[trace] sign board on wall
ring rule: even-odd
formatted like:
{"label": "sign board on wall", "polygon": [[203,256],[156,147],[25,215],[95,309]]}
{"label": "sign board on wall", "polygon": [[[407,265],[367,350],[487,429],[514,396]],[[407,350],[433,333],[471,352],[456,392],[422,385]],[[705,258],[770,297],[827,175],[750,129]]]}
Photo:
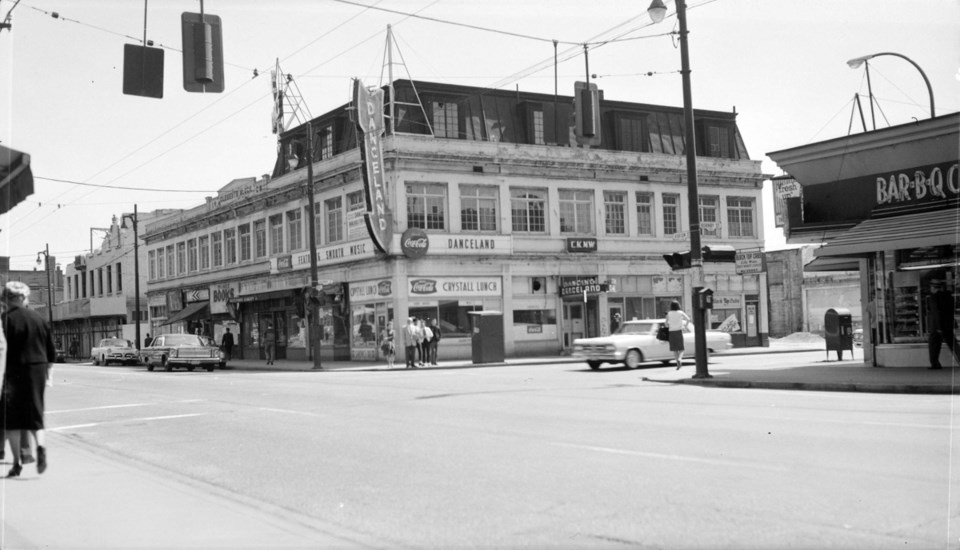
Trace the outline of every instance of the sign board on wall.
{"label": "sign board on wall", "polygon": [[736,274],[756,274],[764,272],[764,254],[762,250],[738,250],[735,256]]}
{"label": "sign board on wall", "polygon": [[227,305],[228,301],[239,296],[239,285],[236,283],[225,283],[221,284],[211,285],[209,290],[210,298],[210,310],[211,314],[228,314],[229,310]]}
{"label": "sign board on wall", "polygon": [[774,191],[774,201],[775,227],[783,227],[785,224],[786,198],[802,197],[802,187],[795,179],[788,177],[773,179]]}
{"label": "sign board on wall", "polygon": [[392,297],[392,281],[388,279],[383,280],[365,281],[350,284],[349,293],[351,303],[363,301],[377,300]]}
{"label": "sign board on wall", "polygon": [[408,295],[410,299],[431,297],[479,297],[483,296],[498,297],[502,295],[501,277],[409,277],[408,282]]}

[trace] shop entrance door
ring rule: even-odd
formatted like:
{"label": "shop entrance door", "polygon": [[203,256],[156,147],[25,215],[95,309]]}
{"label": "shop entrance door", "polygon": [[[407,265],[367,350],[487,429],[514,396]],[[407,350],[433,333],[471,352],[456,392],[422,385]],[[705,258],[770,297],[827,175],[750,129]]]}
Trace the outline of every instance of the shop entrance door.
{"label": "shop entrance door", "polygon": [[572,347],[573,339],[584,337],[584,308],[582,303],[577,302],[563,303],[563,317],[562,321],[563,343],[563,349],[569,349]]}
{"label": "shop entrance door", "polygon": [[621,305],[609,305],[609,328],[611,334],[615,332],[620,326],[622,322],[622,309],[623,309]]}
{"label": "shop entrance door", "polygon": [[275,359],[286,359],[287,328],[286,323],[287,318],[284,312],[266,312],[259,315],[258,320],[260,339],[260,344],[259,349],[260,359],[266,359],[266,348],[265,344],[267,336],[271,331],[274,336],[275,348]]}

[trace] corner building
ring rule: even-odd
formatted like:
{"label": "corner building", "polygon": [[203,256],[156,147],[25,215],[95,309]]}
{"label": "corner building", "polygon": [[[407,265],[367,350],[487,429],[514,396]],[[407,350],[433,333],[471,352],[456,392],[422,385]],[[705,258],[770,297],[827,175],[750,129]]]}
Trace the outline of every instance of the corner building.
{"label": "corner building", "polygon": [[[600,100],[601,132],[595,146],[580,146],[574,133],[573,98],[568,97],[398,80],[386,89],[387,132],[383,140],[386,203],[391,213],[389,253],[376,251],[364,221],[365,202],[358,137],[348,104],[312,120],[315,212],[308,211],[305,124],[282,134],[273,173],[260,179],[235,180],[200,207],[147,228],[151,322],[156,333],[197,328],[218,339],[226,326],[236,326],[243,358],[264,358],[262,336],[269,329],[280,334],[276,358],[305,359],[309,356],[304,288],[310,284],[309,222],[315,223],[319,279],[323,286],[321,359],[376,360],[387,323],[399,331],[408,317],[437,319],[444,335],[439,347],[439,359],[471,358],[472,311],[502,311],[505,355],[561,354],[577,337],[609,334],[624,320],[662,316],[673,299],[690,311],[691,273],[671,270],[662,255],[690,249],[682,108]],[[733,113],[696,110],[698,179],[703,244],[757,250],[763,244],[760,162],[749,159]],[[734,327],[736,345],[764,345],[767,339],[765,274],[737,273],[733,263],[704,263],[704,285],[716,291],[710,326]]]}

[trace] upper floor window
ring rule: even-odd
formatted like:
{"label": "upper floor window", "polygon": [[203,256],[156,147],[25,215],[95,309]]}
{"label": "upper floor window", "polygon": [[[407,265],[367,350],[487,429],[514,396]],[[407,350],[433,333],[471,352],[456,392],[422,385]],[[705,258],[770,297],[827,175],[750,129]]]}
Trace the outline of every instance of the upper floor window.
{"label": "upper floor window", "polygon": [[710,195],[699,195],[699,212],[701,227],[701,235],[708,236],[720,236],[719,211],[719,197]]}
{"label": "upper floor window", "polygon": [[593,202],[594,194],[592,190],[559,190],[560,233],[585,234],[590,234],[594,233],[593,216]]}
{"label": "upper floor window", "polygon": [[98,296],[102,297],[104,295],[103,274],[103,267],[96,269],[97,275],[97,282]]}
{"label": "upper floor window", "polygon": [[291,251],[303,249],[302,211],[298,208],[286,212],[287,228],[289,243],[289,248]]}
{"label": "upper floor window", "polygon": [[364,214],[366,210],[365,200],[362,191],[357,191],[347,194],[347,240],[353,240],[363,238],[367,235]]}
{"label": "upper floor window", "polygon": [[754,226],[754,219],[755,199],[750,197],[727,197],[727,215],[728,233],[730,237],[753,237],[757,235]]}
{"label": "upper floor window", "polygon": [[185,274],[187,266],[186,259],[186,242],[180,242],[176,244],[176,251],[177,273],[179,275]]}
{"label": "upper floor window", "polygon": [[205,235],[198,238],[199,246],[199,251],[200,269],[205,270],[210,268],[210,242],[209,235]]}
{"label": "upper floor window", "polygon": [[198,249],[197,240],[194,238],[187,241],[187,251],[188,271],[193,272],[197,271],[199,266],[198,259]]}
{"label": "upper floor window", "polygon": [[108,265],[106,268],[106,294],[113,294],[113,271],[112,266]]}
{"label": "upper floor window", "polygon": [[641,152],[649,150],[646,146],[648,135],[644,119],[637,116],[632,116],[618,115],[615,119],[615,136],[617,149],[623,151],[630,151]]}
{"label": "upper floor window", "polygon": [[269,216],[269,228],[270,250],[270,255],[276,255],[284,252],[283,223],[283,216],[279,214]]}
{"label": "upper floor window", "polygon": [[497,188],[488,186],[465,185],[460,188],[461,200],[461,231],[488,231],[493,232],[497,231],[498,225],[497,205],[499,201]]}
{"label": "upper floor window", "polygon": [[546,233],[546,202],[547,194],[545,190],[525,189],[511,189],[511,219],[513,232],[540,233]]}
{"label": "upper floor window", "polygon": [[636,192],[637,229],[639,235],[654,235],[654,211],[653,207],[654,201],[654,197],[653,193],[645,192]]}
{"label": "upper floor window", "polygon": [[156,270],[157,266],[156,261],[156,251],[152,250],[148,252],[148,276],[149,280],[156,280]]}
{"label": "upper floor window", "polygon": [[672,235],[680,232],[680,196],[677,194],[665,194],[662,196],[663,204],[663,213],[664,235]]}
{"label": "upper floor window", "polygon": [[533,140],[534,144],[542,145],[545,144],[544,115],[543,110],[533,111]]}
{"label": "upper floor window", "polygon": [[433,108],[432,115],[433,132],[435,137],[458,138],[460,134],[459,130],[458,107],[457,103],[453,102],[433,102],[432,106]]}
{"label": "upper floor window", "polygon": [[320,159],[330,159],[333,155],[333,130],[332,126],[326,126],[321,130],[319,135],[320,141]]}
{"label": "upper floor window", "polygon": [[116,279],[116,289],[118,293],[123,293],[123,283],[122,264],[118,262],[116,265],[115,273]]}
{"label": "upper floor window", "polygon": [[611,235],[626,235],[626,192],[620,192],[604,191],[605,228],[606,234]]}
{"label": "upper floor window", "polygon": [[245,223],[238,226],[239,259],[241,262],[250,260],[252,256],[252,244],[251,227],[249,223]]}
{"label": "upper floor window", "polygon": [[223,263],[223,254],[222,235],[219,231],[211,234],[212,260],[213,267],[220,267]]}
{"label": "upper floor window", "polygon": [[325,201],[327,228],[326,234],[327,238],[326,243],[332,243],[344,240],[343,231],[343,204],[342,197],[336,197]]}
{"label": "upper floor window", "polygon": [[166,248],[166,258],[167,270],[166,268],[167,277],[170,278],[174,277],[176,273],[175,256],[174,246],[169,244]]}
{"label": "upper floor window", "polygon": [[254,237],[254,249],[256,258],[263,258],[267,256],[266,219],[255,220],[253,225]]}
{"label": "upper floor window", "polygon": [[431,230],[445,230],[446,185],[442,184],[430,183],[407,183],[406,186],[408,227],[416,227]]}
{"label": "upper floor window", "polygon": [[705,145],[705,150],[702,154],[705,156],[725,158],[731,158],[731,137],[733,134],[732,128],[726,125],[708,124],[704,124],[703,129]]}
{"label": "upper floor window", "polygon": [[224,240],[224,247],[225,263],[228,265],[237,264],[236,228],[232,228],[223,230]]}

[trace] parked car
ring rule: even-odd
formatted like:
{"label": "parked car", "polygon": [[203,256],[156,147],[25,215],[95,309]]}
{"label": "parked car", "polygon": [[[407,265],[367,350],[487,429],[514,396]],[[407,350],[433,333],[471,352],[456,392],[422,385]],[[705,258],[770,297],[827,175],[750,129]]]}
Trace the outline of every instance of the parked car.
{"label": "parked car", "polygon": [[224,363],[221,351],[210,339],[202,336],[190,334],[166,334],[156,336],[149,346],[141,349],[141,359],[147,365],[147,369],[151,371],[156,367],[161,367],[170,372],[174,367],[181,367],[191,371],[198,367],[211,371],[216,367]]}
{"label": "parked car", "polygon": [[96,347],[92,348],[91,355],[92,360],[95,365],[107,365],[112,362],[128,365],[134,365],[139,364],[139,360],[137,352],[134,345],[131,341],[120,338],[102,338]]}
{"label": "parked car", "polygon": [[208,346],[216,347],[220,350],[219,354],[220,360],[219,366],[221,369],[226,368],[227,363],[226,360],[226,355],[222,348],[217,344],[216,344],[215,340],[209,337],[204,336],[202,337]]}
{"label": "parked car", "polygon": [[[664,321],[663,319],[625,321],[614,334],[601,337],[575,339],[573,343],[573,356],[584,358],[591,369],[597,369],[604,363],[623,364],[630,368],[637,368],[641,363],[657,361],[668,364],[673,361],[674,355],[669,348],[669,342],[656,339],[657,330]],[[708,352],[720,352],[733,348],[730,334],[711,330],[706,332],[706,341]],[[694,356],[695,346],[692,325],[687,325],[683,331],[685,355]]]}

